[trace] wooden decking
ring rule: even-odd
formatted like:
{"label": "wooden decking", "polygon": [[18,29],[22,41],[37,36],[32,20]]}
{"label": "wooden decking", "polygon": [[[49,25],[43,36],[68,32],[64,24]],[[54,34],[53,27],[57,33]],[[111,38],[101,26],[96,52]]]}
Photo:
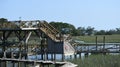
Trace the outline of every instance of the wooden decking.
{"label": "wooden decking", "polygon": [[0,61],[8,61],[17,62],[15,63],[20,62],[24,62],[29,64],[32,63],[41,64],[45,65],[49,64],[58,65],[63,65],[67,63],[65,62],[60,62],[54,61],[50,61],[38,60],[30,60],[22,59],[18,59],[6,58],[0,58]]}

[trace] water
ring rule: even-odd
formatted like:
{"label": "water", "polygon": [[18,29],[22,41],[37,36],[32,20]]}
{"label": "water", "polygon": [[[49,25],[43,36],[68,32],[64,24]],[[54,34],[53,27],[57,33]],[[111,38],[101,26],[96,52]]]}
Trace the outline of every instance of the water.
{"label": "water", "polygon": [[[93,46],[86,46],[88,47],[84,46],[80,46],[76,47],[76,50],[89,50],[87,49],[92,50],[96,50],[96,46],[92,45]],[[111,51],[118,51],[120,47],[120,46],[112,45],[105,45],[105,49],[106,48]],[[41,54],[37,55],[32,55],[28,56],[28,60],[41,60]],[[56,54],[55,57],[56,55],[56,60],[59,61],[63,60],[62,59],[62,54]],[[73,55],[69,56],[65,56],[65,60],[73,59],[76,57]],[[7,63],[7,67],[12,67],[13,65],[14,64],[10,61],[8,62]],[[81,53],[81,59],[84,59],[85,55],[85,53]],[[51,60],[52,58],[51,54],[48,54],[48,60]],[[98,50],[101,49],[103,49],[103,44],[102,46],[98,46]],[[13,66],[16,67],[18,66],[18,63],[17,63]],[[78,55],[77,53],[76,58],[79,58],[79,54]],[[46,55],[43,55],[43,57],[44,59]],[[110,49],[112,48],[118,48],[116,49]],[[23,64],[20,64],[24,66],[24,62]],[[0,51],[2,51],[1,48]],[[88,54],[91,55],[91,53]],[[115,53],[110,53],[113,54]],[[53,56],[54,58],[54,53]],[[117,54],[116,52],[115,54]]]}
{"label": "water", "polygon": [[[119,45],[115,45],[111,44],[112,45],[104,45],[106,46],[101,45],[97,46],[97,50],[102,50],[104,48],[110,51],[118,51],[120,47]],[[96,50],[96,46],[95,45],[92,45],[88,46],[78,46],[74,48],[79,51],[80,50],[84,51],[89,50]],[[114,48],[115,48],[115,49],[114,50]]]}

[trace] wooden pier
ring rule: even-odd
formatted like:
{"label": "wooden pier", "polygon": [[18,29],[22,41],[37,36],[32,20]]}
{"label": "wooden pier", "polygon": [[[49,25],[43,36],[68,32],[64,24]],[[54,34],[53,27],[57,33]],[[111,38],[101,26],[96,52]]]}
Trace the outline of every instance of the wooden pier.
{"label": "wooden pier", "polygon": [[[3,23],[1,26],[4,26],[0,28],[0,67],[7,67],[6,64],[6,62],[10,62],[9,61],[14,63],[18,63],[20,62],[24,64],[25,63],[34,64],[34,67],[35,67],[35,65],[39,64],[39,67],[44,67],[44,65],[48,65],[48,67],[49,67],[50,64],[55,65],[55,67],[61,66],[61,65],[65,64],[64,59],[65,52],[64,51],[64,41],[63,37],[59,31],[45,21],[41,21],[37,20],[33,21],[23,21],[19,20],[21,21],[9,21],[7,26],[9,26],[10,27],[5,27],[6,24]],[[39,55],[37,54],[41,54],[41,59],[39,60],[28,60],[28,56],[31,55]],[[61,61],[63,62],[57,62],[56,59],[56,54],[62,54],[62,57]],[[51,60],[48,61],[47,55],[50,54],[51,54]],[[70,54],[72,53],[68,51],[67,53],[71,53]],[[17,65],[19,66],[17,67],[23,67],[21,66]],[[15,66],[14,64],[13,67]],[[73,50],[72,52],[74,52]],[[26,65],[24,66],[26,67]]]}
{"label": "wooden pier", "polygon": [[[82,53],[86,54],[84,55],[88,57],[89,53],[94,54],[103,54],[103,55],[116,53],[119,54],[120,54],[120,43],[106,43],[105,40],[105,36],[103,36],[103,43],[99,43],[97,42],[97,38],[96,36],[95,40],[96,38],[95,43],[88,43],[82,42],[82,43],[78,41],[77,41],[73,43],[77,45],[74,45],[74,47],[76,50],[76,51],[75,58],[78,53],[81,58],[81,53]],[[79,47],[79,48],[78,49],[78,47]]]}
{"label": "wooden pier", "polygon": [[[61,62],[51,61],[37,60],[28,60],[22,59],[18,59],[4,58],[0,58],[0,62],[4,62],[9,61],[16,63],[18,63],[22,62],[27,64],[25,65],[30,64],[31,64],[35,67],[37,65],[39,65],[41,67],[47,65],[48,65],[48,66],[49,67],[49,66],[50,65],[54,65],[56,67],[57,66],[58,67],[62,65],[66,64],[66,62]],[[21,67],[19,64],[18,67]],[[14,66],[14,65],[13,64],[13,66]]]}

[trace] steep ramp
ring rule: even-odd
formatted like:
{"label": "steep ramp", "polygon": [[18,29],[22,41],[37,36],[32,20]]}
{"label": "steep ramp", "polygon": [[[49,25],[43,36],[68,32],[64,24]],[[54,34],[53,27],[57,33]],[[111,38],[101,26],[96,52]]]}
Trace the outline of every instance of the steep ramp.
{"label": "steep ramp", "polygon": [[64,46],[63,44],[64,48],[64,54],[67,55],[73,55],[75,52],[75,50],[68,41],[64,41]]}

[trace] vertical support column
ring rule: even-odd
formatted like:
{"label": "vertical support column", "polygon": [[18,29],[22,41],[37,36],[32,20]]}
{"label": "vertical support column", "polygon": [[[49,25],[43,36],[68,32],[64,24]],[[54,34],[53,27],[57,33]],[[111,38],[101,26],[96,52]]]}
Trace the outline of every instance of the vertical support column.
{"label": "vertical support column", "polygon": [[25,37],[25,42],[27,55],[27,60],[28,58],[28,41],[32,33],[31,31],[27,31],[26,33],[25,31],[25,34],[29,34]]}
{"label": "vertical support column", "polygon": [[87,51],[85,54],[85,58],[87,58],[89,53]]}
{"label": "vertical support column", "polygon": [[96,43],[96,52],[98,50],[98,46],[97,39],[98,39],[96,35],[96,39],[95,37],[96,41],[95,39]]}
{"label": "vertical support column", "polygon": [[74,56],[75,59],[77,59],[77,54],[79,53],[75,53]]}
{"label": "vertical support column", "polygon": [[44,54],[43,45],[43,39],[41,42],[41,60],[43,60],[43,52]]}
{"label": "vertical support column", "polygon": [[16,62],[12,61],[12,66],[15,67],[15,63]]}
{"label": "vertical support column", "polygon": [[[28,31],[24,31],[24,30],[18,30],[18,31],[14,31],[17,37],[18,37],[20,44],[20,48],[19,49],[20,49],[20,53],[19,53],[19,59],[21,59],[21,55],[23,54],[26,60],[27,59],[27,53],[28,53],[28,45],[27,43],[30,36],[31,36],[31,32]],[[22,48],[22,44],[23,44],[23,46],[25,51],[23,53],[21,53],[22,52],[22,49],[21,48]],[[25,42],[21,44],[21,42]],[[23,54],[23,53],[25,53],[25,54]]]}
{"label": "vertical support column", "polygon": [[119,45],[119,54],[120,52],[120,43]]}
{"label": "vertical support column", "polygon": [[79,57],[81,60],[81,52],[79,52]]}
{"label": "vertical support column", "polygon": [[34,31],[37,36],[38,36],[40,40],[39,39],[40,43],[39,48],[41,49],[40,54],[41,52],[41,58],[43,61],[43,49],[42,38],[44,37],[40,30],[36,30]]}
{"label": "vertical support column", "polygon": [[34,62],[34,66],[32,67],[36,67],[36,62]]}
{"label": "vertical support column", "polygon": [[[13,31],[8,31],[4,30],[0,32],[2,32],[2,37],[0,38],[2,42],[2,47],[3,45],[2,49],[3,55],[4,53],[3,58],[6,58],[6,46],[7,42],[6,44],[7,39],[10,35],[12,32]],[[6,67],[7,65],[7,61],[1,61],[1,67]]]}
{"label": "vertical support column", "polygon": [[105,55],[106,54],[105,45],[105,35],[103,38],[103,54]]}
{"label": "vertical support column", "polygon": [[41,60],[44,60],[44,52],[45,46],[44,48],[45,42],[45,34],[43,33],[41,33],[42,40],[41,41]]}
{"label": "vertical support column", "polygon": [[51,61],[53,61],[53,53],[51,51]]}
{"label": "vertical support column", "polygon": [[[27,38],[27,33],[29,36],[28,31],[24,31],[23,39],[24,43],[25,55],[25,59],[29,58],[27,56],[28,51],[27,53],[27,40],[26,42]],[[26,62],[25,65],[26,67]]]}
{"label": "vertical support column", "polygon": [[103,51],[105,48],[105,35],[103,38]]}
{"label": "vertical support column", "polygon": [[44,49],[44,60],[48,60],[48,59],[47,56],[48,58],[47,47],[47,38],[45,38]]}
{"label": "vertical support column", "polygon": [[[22,50],[22,42],[21,44],[22,40],[21,31],[14,31],[15,34],[19,40],[19,59],[22,59],[22,52],[21,54]],[[18,63],[18,67],[19,65],[21,63]]]}
{"label": "vertical support column", "polygon": [[49,60],[49,59],[48,55],[50,54],[46,53],[46,59]]}
{"label": "vertical support column", "polygon": [[22,59],[22,54],[21,56],[22,48],[21,44],[22,46],[22,44],[20,43],[19,51],[20,49],[19,55],[19,59]]}
{"label": "vertical support column", "polygon": [[88,49],[87,51],[89,54],[89,44],[87,48]]}
{"label": "vertical support column", "polygon": [[65,55],[64,57],[64,53],[62,53],[62,61],[64,61]]}
{"label": "vertical support column", "polygon": [[21,65],[19,61],[18,63],[18,67],[21,67]]}
{"label": "vertical support column", "polygon": [[56,54],[55,52],[53,56],[55,56],[53,58],[55,63],[56,61]]}
{"label": "vertical support column", "polygon": [[2,42],[4,54],[4,58],[6,58],[6,50],[5,52],[6,48],[5,44],[6,38],[5,36],[6,32],[7,31],[3,31],[3,38]]}
{"label": "vertical support column", "polygon": [[55,45],[55,41],[54,43],[54,47],[53,45],[54,49],[54,61],[56,61],[56,56]]}

